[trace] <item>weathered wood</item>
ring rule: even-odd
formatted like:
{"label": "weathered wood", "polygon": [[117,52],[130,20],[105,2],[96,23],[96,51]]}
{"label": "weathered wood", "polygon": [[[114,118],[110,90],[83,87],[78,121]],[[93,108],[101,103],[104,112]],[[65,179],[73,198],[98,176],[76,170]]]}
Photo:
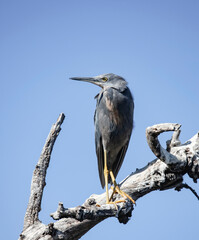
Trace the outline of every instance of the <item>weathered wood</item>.
{"label": "weathered wood", "polygon": [[[160,124],[149,127],[146,130],[146,135],[148,144],[155,156],[167,164],[167,165],[171,164],[175,164],[179,161],[178,160],[175,155],[170,154],[170,153],[161,146],[160,143],[158,139],[159,134],[164,132],[173,131],[178,131],[181,125],[177,124],[165,123],[164,124]],[[172,135],[175,136],[176,136],[176,134]],[[172,141],[174,142],[174,138]]]}
{"label": "weathered wood", "polygon": [[[42,224],[38,218],[45,180],[46,172],[48,166],[53,145],[60,130],[60,126],[64,119],[64,115],[61,114],[57,122],[52,128],[48,137],[37,165],[33,174],[30,198],[24,222],[24,229],[19,239],[32,240],[41,239],[45,240],[56,239],[60,239],[71,240],[78,239],[82,236],[98,223],[109,217],[117,217],[121,223],[128,223],[134,208],[132,204],[129,200],[116,204],[105,204],[106,200],[105,193],[99,195],[93,194],[80,206],[72,208],[64,208],[63,204],[59,202],[58,209],[50,215],[57,221],[48,225]],[[188,173],[195,183],[199,177],[199,132],[183,145],[179,142],[180,124],[173,124],[167,123],[152,126],[147,128],[146,133],[148,143],[150,148],[158,158],[149,163],[144,168],[136,170],[136,172],[132,173],[120,183],[120,188],[135,200],[155,190],[163,190],[173,188],[179,191],[184,187],[188,188],[198,197],[197,193],[192,190],[183,183],[183,178],[184,174]],[[163,149],[158,140],[158,135],[167,131],[174,131],[171,141],[167,141],[167,149]],[[120,194],[114,194],[113,199],[115,201],[123,199]],[[110,189],[110,194],[113,192]]]}
{"label": "weathered wood", "polygon": [[61,113],[57,120],[57,122],[53,125],[47,138],[44,146],[41,153],[40,157],[33,173],[32,181],[31,186],[31,191],[29,201],[24,219],[24,225],[23,230],[24,230],[38,221],[39,221],[38,216],[39,213],[41,208],[41,203],[43,192],[43,190],[46,184],[45,181],[46,173],[50,160],[51,152],[52,152],[55,141],[61,129],[60,127],[63,122],[65,117],[63,113]]}

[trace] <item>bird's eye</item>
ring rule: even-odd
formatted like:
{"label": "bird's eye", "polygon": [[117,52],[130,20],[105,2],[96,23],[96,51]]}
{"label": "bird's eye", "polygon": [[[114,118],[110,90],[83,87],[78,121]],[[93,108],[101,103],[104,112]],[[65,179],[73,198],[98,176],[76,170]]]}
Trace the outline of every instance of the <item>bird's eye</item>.
{"label": "bird's eye", "polygon": [[102,79],[105,83],[108,79],[107,77],[103,77]]}

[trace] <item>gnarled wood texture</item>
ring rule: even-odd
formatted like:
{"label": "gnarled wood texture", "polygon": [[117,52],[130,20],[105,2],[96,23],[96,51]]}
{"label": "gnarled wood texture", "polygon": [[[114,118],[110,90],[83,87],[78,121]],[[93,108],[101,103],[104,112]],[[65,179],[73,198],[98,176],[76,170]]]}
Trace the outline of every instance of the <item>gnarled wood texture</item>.
{"label": "gnarled wood texture", "polygon": [[[57,222],[45,225],[39,221],[38,214],[40,210],[43,191],[45,184],[46,173],[49,163],[52,150],[56,139],[61,129],[61,125],[64,119],[64,115],[62,112],[57,121],[52,127],[42,151],[41,155],[33,173],[30,196],[28,205],[24,220],[24,227],[19,239],[30,240],[58,240],[56,239],[73,240],[78,239],[82,236],[98,223],[109,217],[117,217],[120,222],[126,224],[130,218],[134,207],[129,200],[117,204],[117,207],[113,204],[106,205],[105,193],[99,195],[93,194],[80,206],[73,208],[64,208],[63,203],[59,203],[57,210],[51,215]],[[120,184],[120,188],[135,200],[155,190],[163,190],[173,188],[179,191],[184,187],[190,189],[198,199],[199,198],[196,192],[187,185],[183,183],[183,177],[187,172],[196,184],[199,174],[199,132],[185,143],[181,144],[179,139],[180,131],[180,124],[163,123],[146,128],[146,134],[148,145],[157,158],[149,163],[144,168],[136,170],[124,179]],[[173,135],[171,140],[167,141],[167,150],[162,147],[158,139],[158,135],[168,131],[174,131]],[[120,200],[121,196],[118,194],[114,194],[114,200]],[[113,192],[110,189],[110,194]]]}

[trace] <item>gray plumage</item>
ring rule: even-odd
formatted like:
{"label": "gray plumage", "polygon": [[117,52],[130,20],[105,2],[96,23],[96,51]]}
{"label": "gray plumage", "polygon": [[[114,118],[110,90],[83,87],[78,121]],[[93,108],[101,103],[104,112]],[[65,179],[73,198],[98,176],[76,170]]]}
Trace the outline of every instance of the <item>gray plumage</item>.
{"label": "gray plumage", "polygon": [[[94,117],[95,129],[95,138],[96,152],[98,161],[98,165],[99,175],[102,187],[104,188],[105,184],[104,173],[104,149],[107,153],[107,164],[108,170],[112,170],[115,177],[116,178],[124,159],[128,146],[133,127],[133,117],[134,105],[133,98],[125,80],[121,77],[117,75],[111,73],[109,74],[105,74],[90,78],[70,78],[75,80],[91,82],[101,87],[102,89],[100,93],[96,96],[97,100],[96,108]],[[109,175],[108,183],[111,183],[111,179]]]}

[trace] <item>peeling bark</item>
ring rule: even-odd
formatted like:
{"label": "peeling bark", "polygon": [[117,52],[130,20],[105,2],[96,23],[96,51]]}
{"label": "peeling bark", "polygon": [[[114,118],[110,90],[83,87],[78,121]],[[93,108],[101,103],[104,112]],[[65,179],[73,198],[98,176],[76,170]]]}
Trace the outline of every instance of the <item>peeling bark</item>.
{"label": "peeling bark", "polygon": [[[56,139],[61,129],[60,127],[64,119],[64,114],[60,114],[58,120],[52,127],[42,151],[41,155],[34,171],[31,186],[31,191],[28,205],[24,220],[24,227],[19,239],[29,240],[55,240],[59,239],[70,240],[78,239],[82,236],[98,223],[109,217],[114,217],[118,218],[119,222],[126,224],[129,220],[134,209],[132,202],[127,200],[116,205],[112,204],[105,204],[106,200],[105,193],[99,195],[93,194],[80,206],[72,208],[64,208],[63,203],[59,203],[58,208],[51,216],[57,222],[45,225],[39,221],[38,215],[40,210],[47,168],[48,168],[51,153]],[[165,123],[146,128],[146,134],[148,145],[157,158],[149,163],[143,169],[138,169],[123,180],[119,186],[124,191],[135,200],[155,190],[163,190],[173,188],[179,192],[182,188],[189,188],[198,199],[197,193],[186,184],[183,183],[183,177],[187,172],[196,184],[199,174],[199,132],[185,143],[181,144],[179,139],[180,131],[180,124]],[[162,147],[158,139],[159,134],[172,130],[174,132],[171,140],[167,141],[167,150]],[[123,199],[120,194],[113,194],[113,200],[115,201]],[[112,189],[110,189],[108,194],[112,194]]]}

